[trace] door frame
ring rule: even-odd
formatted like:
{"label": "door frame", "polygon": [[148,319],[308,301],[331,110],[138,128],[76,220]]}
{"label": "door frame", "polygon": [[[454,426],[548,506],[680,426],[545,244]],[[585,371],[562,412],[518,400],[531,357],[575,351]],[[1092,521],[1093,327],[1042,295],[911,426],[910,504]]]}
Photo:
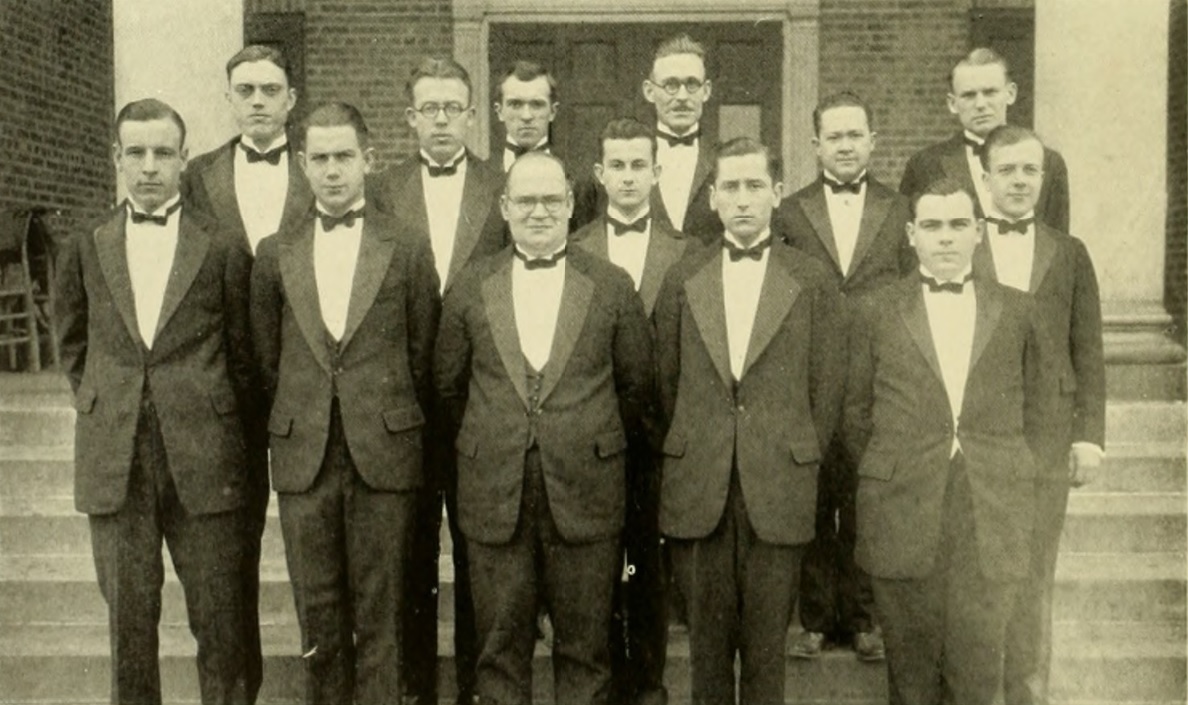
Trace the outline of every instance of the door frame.
{"label": "door frame", "polygon": [[475,123],[470,142],[471,148],[484,157],[489,153],[489,136],[492,107],[485,104],[491,92],[491,68],[489,64],[489,36],[491,23],[661,23],[699,23],[779,20],[782,24],[783,50],[781,60],[781,143],[779,149],[784,167],[784,182],[790,187],[812,181],[817,171],[815,152],[810,147],[812,136],[812,113],[818,99],[820,11],[819,0],[748,0],[744,8],[724,8],[721,0],[673,0],[641,6],[638,0],[552,0],[545,4],[537,0],[453,0],[453,57],[471,72],[476,108]]}

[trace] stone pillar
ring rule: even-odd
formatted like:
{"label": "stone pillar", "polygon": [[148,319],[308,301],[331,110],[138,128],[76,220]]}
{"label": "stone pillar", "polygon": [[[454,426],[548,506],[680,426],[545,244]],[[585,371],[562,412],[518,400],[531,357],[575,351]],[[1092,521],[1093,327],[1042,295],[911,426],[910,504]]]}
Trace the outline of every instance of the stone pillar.
{"label": "stone pillar", "polygon": [[1173,362],[1182,358],[1182,351],[1162,334],[1170,320],[1163,306],[1166,196],[1168,6],[1166,0],[1044,0],[1036,3],[1035,127],[1042,137],[1065,156],[1070,175],[1072,233],[1085,242],[1094,260],[1105,310],[1107,360],[1113,363]]}
{"label": "stone pillar", "polygon": [[191,157],[207,151],[229,138],[236,131],[225,101],[226,81],[224,66],[228,58],[243,46],[243,0],[221,0],[217,2],[161,2],[157,0],[113,0],[114,111],[133,100],[154,97],[168,103],[181,114],[187,125],[187,144]]}

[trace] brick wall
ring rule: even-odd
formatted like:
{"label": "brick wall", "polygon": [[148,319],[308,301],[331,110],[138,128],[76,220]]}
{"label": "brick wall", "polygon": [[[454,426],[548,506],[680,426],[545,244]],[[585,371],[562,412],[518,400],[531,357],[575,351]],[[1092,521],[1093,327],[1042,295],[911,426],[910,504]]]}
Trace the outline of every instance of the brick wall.
{"label": "brick wall", "polygon": [[404,84],[415,63],[426,54],[451,54],[453,45],[450,0],[407,0],[400,2],[385,0],[245,0],[245,13],[268,12],[304,12],[306,84],[304,100],[308,106],[328,101],[345,101],[353,104],[364,113],[382,169],[412,152],[416,143],[403,115],[407,104],[404,94]]}
{"label": "brick wall", "polygon": [[4,27],[4,47],[0,54],[0,75],[4,75],[5,94],[0,103],[0,208],[46,207],[53,211],[46,222],[57,237],[75,231],[107,210],[114,196],[110,149],[113,119],[113,94],[111,0],[6,0],[0,3],[0,27]]}
{"label": "brick wall", "polygon": [[909,157],[919,149],[952,134],[957,124],[945,105],[948,72],[955,61],[969,49],[969,0],[820,0],[820,92],[822,97],[836,91],[851,90],[871,104],[878,140],[872,163],[873,174],[895,188]]}

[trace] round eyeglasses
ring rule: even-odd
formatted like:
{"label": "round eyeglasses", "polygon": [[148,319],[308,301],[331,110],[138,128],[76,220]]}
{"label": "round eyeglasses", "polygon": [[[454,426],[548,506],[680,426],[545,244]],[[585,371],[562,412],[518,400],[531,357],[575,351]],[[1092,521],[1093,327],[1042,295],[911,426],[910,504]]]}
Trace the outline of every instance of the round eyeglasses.
{"label": "round eyeglasses", "polygon": [[452,120],[458,117],[464,112],[469,109],[469,106],[464,106],[456,102],[450,102],[443,105],[435,103],[427,103],[418,108],[411,109],[429,119],[434,119],[443,111],[447,118]]}

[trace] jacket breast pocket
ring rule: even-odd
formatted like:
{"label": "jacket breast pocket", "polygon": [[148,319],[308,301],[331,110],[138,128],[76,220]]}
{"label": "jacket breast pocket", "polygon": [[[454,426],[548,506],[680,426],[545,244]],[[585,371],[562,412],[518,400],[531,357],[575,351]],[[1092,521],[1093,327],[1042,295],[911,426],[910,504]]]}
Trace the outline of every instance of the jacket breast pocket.
{"label": "jacket breast pocket", "polygon": [[669,433],[666,437],[662,446],[662,451],[663,455],[671,457],[684,457],[686,450],[686,440],[682,434]]}
{"label": "jacket breast pocket", "polygon": [[293,419],[290,415],[274,411],[270,416],[268,424],[268,431],[270,435],[283,438],[289,437],[292,431]]}
{"label": "jacket breast pocket", "polygon": [[604,432],[595,438],[595,452],[598,457],[603,459],[608,458],[623,452],[627,447],[627,440],[625,434],[620,430]]}
{"label": "jacket breast pocket", "polygon": [[455,439],[455,448],[460,456],[472,459],[476,458],[478,453],[478,439],[472,434],[462,430]]}
{"label": "jacket breast pocket", "polygon": [[803,465],[816,464],[820,462],[822,458],[820,447],[816,439],[809,441],[801,441],[793,442],[791,446],[791,452],[793,460],[797,465]]}
{"label": "jacket breast pocket", "polygon": [[876,453],[866,452],[863,457],[858,468],[858,475],[863,478],[867,478],[888,481],[893,477],[897,463],[896,457],[886,453]]}
{"label": "jacket breast pocket", "polygon": [[384,410],[382,416],[385,428],[391,433],[398,433],[421,427],[425,422],[425,417],[418,404]]}
{"label": "jacket breast pocket", "polygon": [[97,395],[93,387],[81,387],[75,397],[74,402],[74,408],[80,414],[90,414],[93,410]]}
{"label": "jacket breast pocket", "polygon": [[229,415],[234,413],[237,408],[237,401],[233,392],[226,389],[210,393],[210,399],[213,407],[217,414],[222,415]]}

